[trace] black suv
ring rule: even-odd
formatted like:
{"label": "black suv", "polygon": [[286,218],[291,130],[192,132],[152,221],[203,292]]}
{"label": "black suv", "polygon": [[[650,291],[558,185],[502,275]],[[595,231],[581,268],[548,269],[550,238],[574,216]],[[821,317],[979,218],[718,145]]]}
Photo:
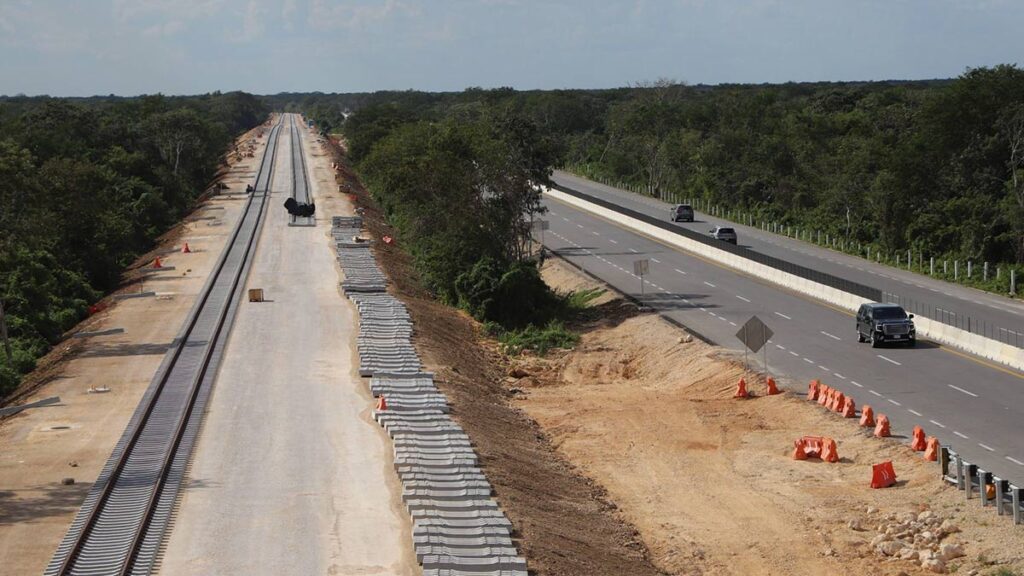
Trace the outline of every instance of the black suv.
{"label": "black suv", "polygon": [[691,205],[687,204],[679,204],[670,209],[670,217],[673,222],[683,221],[690,222],[694,222],[694,211]]}
{"label": "black suv", "polygon": [[868,341],[875,347],[887,342],[904,342],[913,347],[916,341],[916,331],[913,321],[914,314],[908,315],[902,307],[896,304],[878,303],[868,303],[860,306],[856,319],[856,325],[858,342]]}

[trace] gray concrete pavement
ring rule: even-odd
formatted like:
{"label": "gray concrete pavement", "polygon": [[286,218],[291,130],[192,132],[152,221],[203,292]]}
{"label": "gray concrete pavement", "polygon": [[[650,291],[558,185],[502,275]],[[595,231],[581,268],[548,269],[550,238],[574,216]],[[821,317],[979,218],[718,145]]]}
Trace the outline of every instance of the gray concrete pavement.
{"label": "gray concrete pavement", "polygon": [[[734,335],[741,325],[755,313],[776,332],[768,347],[767,362],[772,372],[786,377],[794,389],[804,393],[809,380],[818,378],[891,418],[895,433],[908,436],[913,425],[920,425],[969,460],[1024,485],[1024,445],[1020,438],[1024,416],[1024,375],[924,341],[915,348],[873,348],[856,342],[853,318],[848,313],[671,248],[624,228],[548,199],[550,229],[545,234],[546,246],[619,290],[634,296],[640,296],[640,280],[633,273],[633,260],[648,258],[650,270],[643,299],[658,311],[681,322],[727,348],[741,352],[741,345]],[[750,361],[761,363],[760,353]]]}
{"label": "gray concrete pavement", "polygon": [[[290,227],[282,203],[291,191],[290,150],[285,144],[280,150],[273,197],[247,287],[264,288],[267,303],[243,303],[238,312],[182,499],[161,569],[164,574],[278,575],[282,574],[399,575],[419,573],[411,542],[411,524],[401,504],[401,488],[390,462],[394,459],[386,435],[371,418],[372,398],[354,369],[355,317],[352,305],[339,294],[336,267],[327,235],[330,221],[324,218],[316,228]],[[307,161],[312,169],[311,142],[306,141]]]}
{"label": "gray concrete pavement", "polygon": [[[737,229],[740,245],[765,254],[867,285],[898,296],[904,305],[921,315],[966,329],[968,324],[974,332],[987,334],[1001,341],[1015,343],[1024,348],[1024,302],[913,273],[820,247],[813,244],[697,212],[695,223],[674,223],[680,227],[704,233],[716,225],[731,226]],[[553,178],[556,183],[667,221],[670,205],[659,200],[601,184],[557,170]],[[980,264],[976,263],[976,273],[980,274]],[[1020,278],[1020,284],[1024,291],[1024,278]]]}

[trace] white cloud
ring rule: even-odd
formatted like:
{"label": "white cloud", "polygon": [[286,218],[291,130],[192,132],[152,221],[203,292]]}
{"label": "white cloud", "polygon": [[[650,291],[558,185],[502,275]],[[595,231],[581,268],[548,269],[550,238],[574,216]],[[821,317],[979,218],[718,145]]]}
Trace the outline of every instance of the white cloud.
{"label": "white cloud", "polygon": [[264,16],[268,13],[269,9],[259,0],[249,0],[246,6],[242,19],[242,26],[241,30],[231,36],[231,40],[235,42],[250,42],[261,37],[266,27],[264,20]]}
{"label": "white cloud", "polygon": [[401,0],[374,0],[338,5],[331,5],[325,0],[313,0],[310,8],[309,19],[309,26],[316,30],[331,30],[360,28],[373,23],[385,20],[394,16],[415,16],[421,13],[420,7],[414,3]]}

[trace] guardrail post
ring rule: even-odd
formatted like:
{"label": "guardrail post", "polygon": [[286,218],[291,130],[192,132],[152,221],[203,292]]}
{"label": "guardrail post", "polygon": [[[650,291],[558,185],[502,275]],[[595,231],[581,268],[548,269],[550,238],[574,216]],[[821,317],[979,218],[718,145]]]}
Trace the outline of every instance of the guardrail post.
{"label": "guardrail post", "polygon": [[949,475],[950,456],[950,452],[948,447],[940,445],[940,449],[938,463],[939,463],[941,475],[943,479],[952,479]]}
{"label": "guardrail post", "polygon": [[992,475],[991,473],[979,468],[978,472],[980,495],[982,508],[989,505],[989,501],[987,489],[987,486],[990,482]]}
{"label": "guardrail post", "polygon": [[966,499],[971,499],[973,495],[973,479],[975,478],[977,470],[977,466],[969,463],[964,463],[964,491]]}
{"label": "guardrail post", "polygon": [[1008,490],[1009,484],[1007,480],[1004,480],[997,477],[993,477],[993,483],[995,487],[995,503],[997,510],[997,515],[1001,516],[1005,514],[1005,497]]}
{"label": "guardrail post", "polygon": [[1022,515],[1021,504],[1022,488],[1011,485],[1010,488],[1012,500],[1012,508],[1014,524],[1018,525],[1022,523]]}

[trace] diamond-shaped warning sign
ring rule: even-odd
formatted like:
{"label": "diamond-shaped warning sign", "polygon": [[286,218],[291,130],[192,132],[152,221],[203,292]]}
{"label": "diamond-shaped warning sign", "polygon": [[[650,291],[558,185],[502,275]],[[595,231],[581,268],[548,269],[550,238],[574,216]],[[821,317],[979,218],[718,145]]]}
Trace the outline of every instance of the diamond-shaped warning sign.
{"label": "diamond-shaped warning sign", "polygon": [[757,353],[773,335],[773,331],[756,316],[752,316],[740,329],[735,336],[752,352]]}

